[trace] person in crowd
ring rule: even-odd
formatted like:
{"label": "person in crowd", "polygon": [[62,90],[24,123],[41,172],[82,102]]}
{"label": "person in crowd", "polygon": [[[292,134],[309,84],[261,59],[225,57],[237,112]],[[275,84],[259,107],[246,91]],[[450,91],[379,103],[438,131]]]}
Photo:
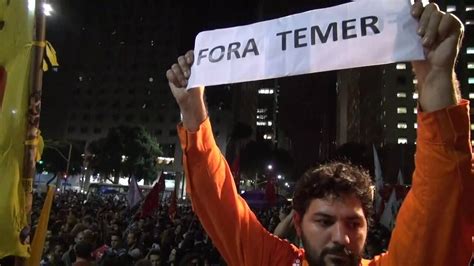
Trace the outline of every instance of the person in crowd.
{"label": "person in crowd", "polygon": [[75,245],[80,242],[84,240],[84,233],[82,232],[78,232],[75,237],[74,240],[74,244],[70,245],[68,251],[63,254],[62,259],[61,259],[65,266],[71,266],[74,261],[75,263],[76,258],[75,249]]}
{"label": "person in crowd", "polygon": [[161,262],[160,255],[160,251],[157,249],[152,249],[148,254],[147,258],[151,263],[152,266],[159,266]]}
{"label": "person in crowd", "polygon": [[80,241],[80,242],[76,244],[74,249],[75,251],[76,257],[76,261],[71,265],[76,266],[93,266],[92,262],[93,260],[91,255],[93,250],[93,249],[92,245],[88,242],[84,241]]}

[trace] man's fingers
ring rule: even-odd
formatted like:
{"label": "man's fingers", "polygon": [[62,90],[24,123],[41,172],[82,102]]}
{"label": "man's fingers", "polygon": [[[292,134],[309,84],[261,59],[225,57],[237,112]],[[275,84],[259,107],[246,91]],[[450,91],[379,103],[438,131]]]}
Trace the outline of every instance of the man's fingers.
{"label": "man's fingers", "polygon": [[416,2],[412,5],[412,9],[411,11],[412,15],[415,19],[419,19],[421,16],[423,12],[423,5],[421,1],[414,1]]}
{"label": "man's fingers", "polygon": [[449,34],[451,34],[453,28],[457,29],[455,33],[459,33],[460,30],[462,36],[463,26],[461,21],[451,14],[447,14],[443,16],[438,28],[438,38],[441,40],[448,38]]}
{"label": "man's fingers", "polygon": [[188,65],[184,56],[180,56],[179,58],[178,56],[178,63],[183,73],[185,78],[188,79],[190,75],[190,70],[189,65]]}
{"label": "man's fingers", "polygon": [[436,4],[432,3],[428,5],[424,8],[424,9],[420,19],[419,20],[419,24],[418,33],[420,36],[424,36],[428,27],[428,26],[432,13],[435,12],[439,11],[439,7]]}
{"label": "man's fingers", "polygon": [[193,50],[189,50],[185,55],[185,57],[186,61],[189,66],[193,66],[192,65],[194,62],[194,52]]}
{"label": "man's fingers", "polygon": [[187,79],[185,78],[180,66],[177,64],[173,64],[171,68],[174,73],[175,77],[176,77],[180,84],[180,86],[185,87],[187,84]]}
{"label": "man's fingers", "polygon": [[441,21],[443,17],[443,13],[434,11],[431,15],[425,32],[425,34],[423,37],[423,45],[426,47],[430,47],[440,38],[438,35],[438,29]]}
{"label": "man's fingers", "polygon": [[176,87],[180,87],[179,83],[175,75],[174,76],[174,72],[170,69],[166,72],[166,76],[168,80],[170,87],[172,87],[171,85],[175,86]]}

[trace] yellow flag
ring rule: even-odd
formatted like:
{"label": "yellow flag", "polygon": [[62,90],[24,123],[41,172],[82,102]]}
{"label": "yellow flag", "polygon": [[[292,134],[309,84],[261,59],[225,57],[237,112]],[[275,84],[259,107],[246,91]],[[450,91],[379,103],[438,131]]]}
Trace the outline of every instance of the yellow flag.
{"label": "yellow flag", "polygon": [[37,228],[36,229],[34,237],[32,244],[32,249],[31,256],[28,261],[28,266],[35,266],[40,265],[40,263],[43,251],[48,225],[50,213],[53,201],[56,188],[55,186],[50,186],[41,212]]}
{"label": "yellow flag", "polygon": [[0,244],[0,258],[11,256],[29,257],[29,244],[23,241],[25,237],[21,237],[22,230],[28,225],[27,216],[25,209],[25,194],[21,180],[23,173],[23,163],[26,131],[31,58],[35,2],[34,0],[15,0],[11,1],[0,1],[0,67],[6,74],[6,84],[0,109]]}

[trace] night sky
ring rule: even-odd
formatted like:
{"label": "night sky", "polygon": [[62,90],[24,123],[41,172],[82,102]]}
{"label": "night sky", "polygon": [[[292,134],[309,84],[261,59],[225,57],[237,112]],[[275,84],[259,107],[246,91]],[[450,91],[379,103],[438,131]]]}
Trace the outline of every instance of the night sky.
{"label": "night sky", "polygon": [[[309,162],[315,162],[321,159],[321,141],[332,142],[327,136],[335,134],[335,94],[336,72],[328,72],[280,79],[280,117],[281,127],[285,130],[292,141],[297,168],[302,169],[308,167]],[[223,1],[211,0],[182,2],[169,0],[159,1],[164,9],[171,5],[176,8],[169,10],[160,10],[166,12],[178,12],[179,22],[173,29],[179,36],[180,41],[165,49],[169,50],[169,57],[158,65],[156,72],[165,83],[165,70],[175,62],[177,56],[193,48],[195,36],[201,31],[243,25],[324,7],[340,4],[349,1],[335,0],[305,0],[291,1],[287,0],[233,1]],[[76,42],[76,38],[80,35],[81,26],[88,25],[88,21],[102,15],[112,6],[121,3],[121,9],[133,0],[104,1],[90,0],[70,0],[66,1],[53,0],[49,1],[55,9],[54,16],[48,17],[47,30],[47,39],[51,41],[57,50],[62,73],[53,75],[48,72],[45,76],[45,85],[43,99],[42,126],[47,127],[44,133],[53,132],[52,127],[60,128],[61,123],[68,118],[60,110],[67,109],[68,101],[57,100],[72,97],[66,80],[71,80],[72,70],[77,50],[91,49],[90,47]],[[207,91],[211,99],[223,97],[224,90],[212,89]],[[103,36],[90,36],[99,40]],[[144,3],[158,0],[144,0]],[[156,19],[159,24],[160,19],[157,15]]]}

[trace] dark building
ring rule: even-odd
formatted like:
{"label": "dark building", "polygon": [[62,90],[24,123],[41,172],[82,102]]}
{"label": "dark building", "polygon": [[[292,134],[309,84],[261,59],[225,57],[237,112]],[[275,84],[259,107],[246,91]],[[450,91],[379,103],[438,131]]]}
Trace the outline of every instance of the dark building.
{"label": "dark building", "polygon": [[[386,147],[384,167],[388,180],[394,180],[400,167],[406,176],[412,173],[413,167],[412,161],[414,150],[413,146],[416,142],[416,130],[417,126],[416,119],[418,94],[416,90],[417,81],[413,73],[409,62],[340,71],[338,75],[338,117],[337,144],[341,145],[347,142],[355,142],[378,147]],[[455,14],[463,21],[466,31],[463,46],[460,52],[456,69],[463,97],[467,99],[474,99],[474,41],[472,35],[474,20],[474,3],[470,1],[438,1],[441,9]],[[474,127],[472,124],[470,129],[474,131]]]}
{"label": "dark building", "polygon": [[[45,76],[41,127],[45,138],[49,139],[90,142],[106,135],[109,128],[121,125],[140,125],[157,138],[164,151],[162,169],[180,175],[182,171],[181,160],[181,150],[178,142],[176,126],[180,120],[179,110],[168,87],[165,73],[177,57],[192,46],[191,39],[182,36],[194,35],[184,22],[184,17],[196,10],[181,12],[185,5],[172,0],[158,1],[57,1],[52,3],[56,11],[54,16],[48,18],[48,38],[56,48],[60,65],[59,70],[47,72]],[[210,113],[219,145],[225,151],[227,128],[231,119],[229,91],[219,89],[219,93],[210,92],[208,98]]]}

